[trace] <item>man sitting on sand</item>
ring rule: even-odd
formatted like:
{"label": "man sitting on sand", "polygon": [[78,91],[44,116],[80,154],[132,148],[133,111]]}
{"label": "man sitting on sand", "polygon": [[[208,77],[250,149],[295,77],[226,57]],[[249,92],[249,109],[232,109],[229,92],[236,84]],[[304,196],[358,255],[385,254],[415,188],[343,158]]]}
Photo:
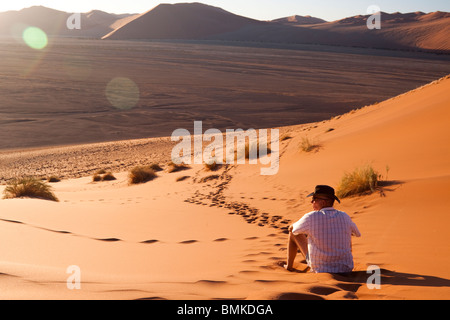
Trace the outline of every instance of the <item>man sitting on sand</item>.
{"label": "man sitting on sand", "polygon": [[335,195],[334,188],[324,185],[317,185],[314,192],[307,196],[312,196],[313,211],[306,214],[289,228],[288,253],[288,258],[287,265],[283,265],[288,271],[293,271],[293,263],[299,249],[303,254],[309,267],[312,272],[321,273],[325,272],[330,273],[344,273],[351,272],[354,266],[353,261],[351,238],[352,235],[360,237],[361,235],[356,225],[346,213],[333,208],[334,200],[340,201]]}

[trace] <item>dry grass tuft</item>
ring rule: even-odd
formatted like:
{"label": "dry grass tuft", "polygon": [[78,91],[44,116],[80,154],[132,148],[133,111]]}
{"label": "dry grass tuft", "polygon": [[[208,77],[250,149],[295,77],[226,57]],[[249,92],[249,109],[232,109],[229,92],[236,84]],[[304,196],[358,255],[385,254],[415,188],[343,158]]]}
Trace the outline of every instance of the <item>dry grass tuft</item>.
{"label": "dry grass tuft", "polygon": [[301,142],[300,145],[300,149],[305,152],[310,152],[320,147],[320,146],[318,143],[314,142],[307,137],[303,137]]}
{"label": "dry grass tuft", "polygon": [[354,195],[359,195],[367,193],[371,193],[375,191],[378,186],[379,180],[382,176],[372,168],[369,164],[361,167],[357,168],[352,172],[344,174],[338,187],[336,193],[338,197],[343,198],[348,197]]}
{"label": "dry grass tuft", "polygon": [[133,168],[129,173],[129,184],[138,184],[147,182],[152,180],[157,177],[157,174],[148,166],[145,167],[140,166]]}
{"label": "dry grass tuft", "polygon": [[93,182],[104,181],[111,181],[116,180],[115,176],[110,172],[107,172],[103,169],[102,169],[98,171],[93,175]]}
{"label": "dry grass tuft", "polygon": [[190,167],[183,163],[179,164],[176,164],[172,162],[170,162],[168,166],[168,170],[166,170],[170,173],[178,172],[180,171],[189,169]]}
{"label": "dry grass tuft", "polygon": [[24,197],[41,199],[55,201],[59,201],[52,191],[52,187],[43,181],[39,179],[32,177],[26,177],[13,180],[7,185],[4,191],[4,199],[22,198]]}
{"label": "dry grass tuft", "polygon": [[47,182],[52,183],[60,182],[62,180],[59,177],[55,176],[51,176],[47,177]]}
{"label": "dry grass tuft", "polygon": [[148,167],[151,169],[156,172],[162,171],[163,170],[160,165],[155,163],[156,164],[152,164]]}
{"label": "dry grass tuft", "polygon": [[111,181],[116,180],[115,176],[110,172],[109,172],[105,174],[104,174],[102,178],[102,181]]}

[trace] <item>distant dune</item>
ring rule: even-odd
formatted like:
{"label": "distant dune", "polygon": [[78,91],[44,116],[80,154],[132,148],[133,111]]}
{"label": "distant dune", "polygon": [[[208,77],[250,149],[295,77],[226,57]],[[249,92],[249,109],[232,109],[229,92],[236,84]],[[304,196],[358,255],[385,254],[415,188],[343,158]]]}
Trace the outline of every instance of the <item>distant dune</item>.
{"label": "distant dune", "polygon": [[73,14],[40,6],[34,6],[17,11],[11,11],[0,13],[0,36],[17,38],[21,37],[24,29],[29,26],[37,27],[43,30],[49,36],[78,37],[88,37],[97,39],[128,22],[139,15],[133,14],[123,14],[119,15],[107,13],[99,10],[94,10],[87,13],[81,13],[81,30],[74,29],[70,31],[67,27],[67,19]]}
{"label": "distant dune", "polygon": [[235,15],[219,8],[198,3],[186,4],[188,3],[182,3],[178,4],[161,4],[120,28],[103,37],[107,39],[197,39],[223,33],[237,31],[245,26],[254,25],[261,25],[263,22]]}
{"label": "distant dune", "polygon": [[377,30],[367,30],[366,23],[369,15],[351,17],[328,23],[312,26],[311,28],[317,30],[326,31],[333,35],[333,38],[321,39],[325,43],[338,45],[340,43],[347,45],[391,49],[415,49],[445,52],[450,52],[450,13],[442,12],[435,12],[427,14],[420,12],[401,14],[403,13],[394,13],[392,14],[381,12],[381,29]]}
{"label": "distant dune", "polygon": [[450,13],[438,12],[427,14],[420,12],[403,14],[399,13],[390,14],[386,13],[381,13],[382,25],[381,30],[369,30],[366,23],[369,15],[351,17],[332,22],[327,22],[321,19],[311,17],[293,16],[277,19],[271,22],[254,20],[235,15],[222,9],[198,3],[168,4],[160,5],[103,37],[103,39],[123,40],[128,39],[188,39],[242,41],[257,41],[262,42],[316,44],[329,45],[373,48],[450,52]]}
{"label": "distant dune", "polygon": [[166,39],[200,40],[249,41],[253,42],[310,44],[404,50],[414,50],[450,53],[450,13],[439,11],[427,14],[422,12],[406,13],[381,13],[381,21],[382,25],[380,30],[369,30],[366,25],[369,15],[360,15],[329,22],[316,17],[295,15],[269,21],[260,21],[237,15],[216,7],[199,3],[181,3],[177,4],[161,4],[142,14],[128,14],[116,15],[96,10],[81,14],[81,30],[69,30],[66,26],[67,18],[72,14],[39,6],[32,7],[17,11],[0,12],[0,36],[20,37],[26,26],[35,26],[41,28],[50,36],[77,37],[116,40],[143,40]]}
{"label": "distant dune", "polygon": [[275,22],[292,25],[303,25],[316,24],[324,23],[328,22],[324,20],[319,18],[309,16],[309,15],[305,16],[293,15],[295,16],[291,16],[277,19],[271,21]]}

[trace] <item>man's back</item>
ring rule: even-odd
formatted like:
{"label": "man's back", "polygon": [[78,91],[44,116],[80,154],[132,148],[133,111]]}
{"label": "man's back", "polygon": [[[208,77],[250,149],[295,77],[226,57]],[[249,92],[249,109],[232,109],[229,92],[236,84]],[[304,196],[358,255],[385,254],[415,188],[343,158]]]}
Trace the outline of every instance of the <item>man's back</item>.
{"label": "man's back", "polygon": [[335,209],[331,207],[327,207],[317,211],[313,211],[306,214],[297,222],[293,226],[292,234],[306,234],[308,237],[308,255],[307,262],[313,272],[322,272],[339,273],[352,271],[353,267],[353,258],[351,248],[351,236],[354,235],[360,237],[360,232],[349,216],[344,212]]}

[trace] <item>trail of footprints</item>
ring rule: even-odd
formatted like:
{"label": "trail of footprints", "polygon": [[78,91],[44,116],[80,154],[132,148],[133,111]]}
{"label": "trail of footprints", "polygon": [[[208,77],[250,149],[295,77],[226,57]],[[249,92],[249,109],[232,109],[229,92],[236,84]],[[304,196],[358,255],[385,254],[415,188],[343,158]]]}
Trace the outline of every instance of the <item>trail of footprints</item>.
{"label": "trail of footprints", "polygon": [[212,207],[218,207],[230,209],[229,215],[233,215],[235,214],[241,216],[250,224],[256,224],[262,227],[268,225],[273,228],[279,229],[282,233],[289,234],[288,230],[291,220],[287,219],[283,219],[283,217],[279,215],[271,215],[266,212],[261,213],[259,209],[250,207],[250,206],[242,202],[235,201],[231,202],[227,201],[223,193],[232,178],[228,173],[229,168],[226,168],[219,178],[221,182],[216,185],[216,190],[207,194],[202,194],[198,189],[194,195],[184,201],[184,202]]}
{"label": "trail of footprints", "polygon": [[[198,205],[207,205],[210,207],[221,207],[230,209],[229,214],[242,216],[249,224],[256,224],[261,227],[268,226],[277,229],[282,233],[288,234],[288,229],[291,221],[279,215],[271,215],[265,212],[261,213],[259,209],[250,207],[250,206],[242,202],[233,202],[227,201],[223,193],[229,182],[231,181],[232,177],[228,172],[230,168],[226,167],[223,173],[216,179],[214,179],[217,183],[215,190],[206,195],[197,190],[194,195],[183,201]],[[11,223],[27,225],[39,229],[62,234],[67,234],[81,237],[92,238],[90,239],[106,242],[119,242],[124,240],[117,238],[94,238],[77,234],[67,231],[54,230],[25,223],[24,222],[0,218],[0,221]],[[140,244],[150,244],[161,243],[161,240],[151,239],[149,240],[141,241]],[[199,242],[198,240],[186,240],[177,243],[181,244],[191,244]],[[225,238],[219,238],[214,240],[214,242],[222,242],[230,239]]]}

